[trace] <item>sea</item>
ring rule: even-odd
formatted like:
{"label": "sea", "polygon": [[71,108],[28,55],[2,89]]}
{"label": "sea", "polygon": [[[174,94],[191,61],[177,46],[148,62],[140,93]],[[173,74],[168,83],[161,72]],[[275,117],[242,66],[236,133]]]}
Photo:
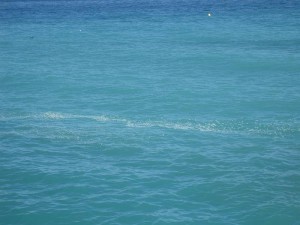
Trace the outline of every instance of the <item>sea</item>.
{"label": "sea", "polygon": [[0,225],[224,225],[300,225],[300,0],[295,0],[0,0]]}

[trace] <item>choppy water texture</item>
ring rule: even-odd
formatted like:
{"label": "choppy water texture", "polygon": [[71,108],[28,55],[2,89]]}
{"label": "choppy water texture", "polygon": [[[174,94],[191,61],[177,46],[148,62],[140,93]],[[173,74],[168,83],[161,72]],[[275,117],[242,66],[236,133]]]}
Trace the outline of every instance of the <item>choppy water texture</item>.
{"label": "choppy water texture", "polygon": [[295,0],[253,1],[142,0],[32,1],[1,0],[0,5],[0,225],[125,224],[169,224],[292,225],[300,225],[300,115],[300,2]]}

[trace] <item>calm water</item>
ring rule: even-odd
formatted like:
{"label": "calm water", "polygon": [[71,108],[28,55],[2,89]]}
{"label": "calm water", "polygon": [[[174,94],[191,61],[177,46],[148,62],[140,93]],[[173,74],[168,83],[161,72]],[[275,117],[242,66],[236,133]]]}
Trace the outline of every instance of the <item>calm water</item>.
{"label": "calm water", "polygon": [[253,1],[140,0],[36,1],[2,1],[0,3],[0,225],[123,224],[170,224],[291,225],[300,225],[300,2],[295,0]]}

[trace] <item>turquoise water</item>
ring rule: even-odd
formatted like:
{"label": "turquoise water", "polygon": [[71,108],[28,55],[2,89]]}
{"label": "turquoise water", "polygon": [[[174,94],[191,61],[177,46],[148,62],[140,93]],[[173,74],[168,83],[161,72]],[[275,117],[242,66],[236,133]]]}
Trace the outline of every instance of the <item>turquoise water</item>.
{"label": "turquoise water", "polygon": [[184,0],[180,1],[154,0],[64,1],[0,1],[0,225],[111,224],[205,224],[243,225],[264,224],[277,225],[300,224],[300,53],[300,1],[208,1]]}

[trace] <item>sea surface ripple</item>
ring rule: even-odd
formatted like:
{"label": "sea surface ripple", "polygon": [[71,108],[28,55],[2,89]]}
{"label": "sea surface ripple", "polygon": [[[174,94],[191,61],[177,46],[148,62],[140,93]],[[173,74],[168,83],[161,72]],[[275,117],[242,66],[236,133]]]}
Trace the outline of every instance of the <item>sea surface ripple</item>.
{"label": "sea surface ripple", "polygon": [[300,58],[300,2],[295,0],[246,0],[242,1],[190,0],[108,0],[1,0],[0,5],[0,225],[61,225],[78,224],[131,225],[135,224],[238,225],[300,225]]}

